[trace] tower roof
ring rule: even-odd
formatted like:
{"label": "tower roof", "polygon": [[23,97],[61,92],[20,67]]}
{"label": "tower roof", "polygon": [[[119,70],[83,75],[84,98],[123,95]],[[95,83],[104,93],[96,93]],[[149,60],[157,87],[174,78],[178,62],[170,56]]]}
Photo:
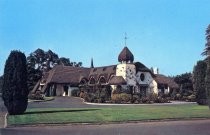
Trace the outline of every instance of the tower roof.
{"label": "tower roof", "polygon": [[118,57],[118,61],[120,62],[125,61],[126,62],[130,62],[128,61],[133,62],[134,61],[134,57],[130,50],[125,46],[121,52]]}

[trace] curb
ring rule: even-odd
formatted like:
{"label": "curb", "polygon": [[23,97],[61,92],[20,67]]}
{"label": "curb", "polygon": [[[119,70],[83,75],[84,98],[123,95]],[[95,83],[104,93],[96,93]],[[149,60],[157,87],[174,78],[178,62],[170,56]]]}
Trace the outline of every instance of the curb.
{"label": "curb", "polygon": [[8,124],[7,122],[8,114],[9,113],[6,113],[4,119],[5,117],[4,124],[4,128],[7,128]]}
{"label": "curb", "polygon": [[169,105],[185,105],[194,104],[198,104],[195,102],[186,102],[182,101],[184,102],[180,101],[181,102],[177,101],[179,102],[173,101],[172,101],[169,103],[158,103],[144,104],[123,104],[109,103],[96,103],[86,102],[83,98],[77,97],[72,97],[75,98],[80,99],[83,101],[81,102],[88,105],[92,105],[105,106],[143,106],[152,105],[150,106],[156,105],[154,106],[158,105],[156,106]]}
{"label": "curb", "polygon": [[174,102],[168,103],[160,103],[146,104],[117,104],[103,103],[95,103],[85,102],[83,98],[83,103],[88,105],[92,105],[107,106],[145,106],[152,105],[150,106],[156,105],[154,106],[158,105],[156,106],[169,105],[184,105],[193,104],[197,104],[194,102],[190,102],[184,103],[186,102],[180,103],[172,103]]}
{"label": "curb", "polygon": [[51,98],[53,99],[43,100],[28,100],[28,103],[37,102],[45,102],[54,100],[56,98]]}
{"label": "curb", "polygon": [[34,124],[23,124],[11,125],[7,126],[7,128],[22,127],[41,127],[45,126],[45,127],[62,126],[73,126],[90,125],[102,125],[117,124],[121,124],[142,123],[159,122],[167,122],[184,121],[188,121],[205,120],[210,120],[210,118],[183,118],[185,119],[181,118],[176,118],[178,119],[158,119],[138,120],[134,121],[136,120],[126,121],[117,121],[101,123],[99,122],[93,123],[95,122],[73,123],[50,123]]}

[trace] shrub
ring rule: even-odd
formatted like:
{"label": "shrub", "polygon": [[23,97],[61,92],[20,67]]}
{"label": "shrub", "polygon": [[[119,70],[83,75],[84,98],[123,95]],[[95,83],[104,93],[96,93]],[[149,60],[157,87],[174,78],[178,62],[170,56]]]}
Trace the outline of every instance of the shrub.
{"label": "shrub", "polygon": [[149,99],[149,97],[143,97],[140,99],[140,103],[144,103],[148,104],[152,103],[152,100]]}
{"label": "shrub", "polygon": [[160,96],[156,95],[158,94],[153,93],[148,96],[149,100],[148,98],[149,101],[146,102],[153,103],[151,102],[158,103],[169,103],[170,101],[170,96],[169,98],[167,94],[164,94]]}
{"label": "shrub", "polygon": [[77,89],[75,89],[71,91],[71,96],[78,97],[80,96],[80,91]]}
{"label": "shrub", "polygon": [[111,98],[112,102],[115,103],[127,103],[131,102],[131,94],[122,93],[120,94],[113,94]]}
{"label": "shrub", "polygon": [[177,93],[174,98],[174,100],[181,100],[182,97],[181,94]]}
{"label": "shrub", "polygon": [[137,95],[133,95],[132,103],[138,104],[140,101],[139,96]]}
{"label": "shrub", "polygon": [[38,91],[34,94],[32,94],[28,96],[29,99],[34,100],[44,100],[44,95],[40,93],[42,92]]}
{"label": "shrub", "polygon": [[186,101],[193,102],[197,101],[196,100],[196,96],[193,94],[189,96],[188,96]]}

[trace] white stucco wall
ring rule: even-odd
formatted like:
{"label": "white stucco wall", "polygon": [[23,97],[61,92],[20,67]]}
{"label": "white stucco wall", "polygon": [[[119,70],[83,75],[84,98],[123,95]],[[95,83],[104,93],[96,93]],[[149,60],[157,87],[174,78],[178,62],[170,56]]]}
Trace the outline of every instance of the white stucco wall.
{"label": "white stucco wall", "polygon": [[[150,72],[139,72],[141,71],[137,72],[136,77],[136,79],[137,83],[141,85],[141,84],[148,85],[148,91],[146,92],[150,93],[154,93],[158,94],[157,82],[155,81]],[[140,75],[143,74],[144,74],[145,77],[144,80],[141,80]]]}
{"label": "white stucco wall", "polygon": [[153,93],[158,94],[158,86],[157,82],[153,79],[152,83],[151,84],[151,88],[152,86]]}
{"label": "white stucco wall", "polygon": [[[137,72],[136,77],[136,79],[137,83],[141,84],[145,84],[149,85],[153,80],[153,78],[149,72],[139,72],[141,71]],[[145,77],[143,81],[140,79],[140,75],[143,74],[144,74]]]}
{"label": "white stucco wall", "polygon": [[116,70],[116,76],[122,76],[126,81],[128,85],[132,86],[136,86],[136,71],[135,66],[134,64],[122,63],[123,64],[118,64]]}

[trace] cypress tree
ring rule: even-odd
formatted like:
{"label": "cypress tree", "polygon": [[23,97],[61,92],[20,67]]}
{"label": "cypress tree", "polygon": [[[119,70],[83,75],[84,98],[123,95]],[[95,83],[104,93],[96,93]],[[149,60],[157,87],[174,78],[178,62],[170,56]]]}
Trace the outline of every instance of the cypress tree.
{"label": "cypress tree", "polygon": [[210,108],[210,56],[208,56],[207,59],[207,65],[206,76],[205,80],[206,88],[207,95],[209,108]]}
{"label": "cypress tree", "polygon": [[205,84],[206,69],[207,65],[205,61],[198,61],[196,66],[194,67],[193,76],[193,83],[194,89],[196,93],[196,98],[197,102],[199,105],[203,105],[207,104],[207,98]]}
{"label": "cypress tree", "polygon": [[205,48],[203,53],[202,54],[207,56],[206,61],[207,59],[207,65],[206,76],[205,80],[206,88],[207,95],[209,108],[210,108],[210,24],[209,24],[206,30],[206,37],[207,43],[205,44]]}
{"label": "cypress tree", "polygon": [[7,109],[9,114],[12,115],[23,114],[27,107],[28,103],[28,93],[29,93],[27,85],[27,74],[26,59],[25,54],[19,51],[11,51],[11,52],[5,64],[4,73],[3,87],[2,89],[3,93],[2,98],[3,96],[4,103]]}

